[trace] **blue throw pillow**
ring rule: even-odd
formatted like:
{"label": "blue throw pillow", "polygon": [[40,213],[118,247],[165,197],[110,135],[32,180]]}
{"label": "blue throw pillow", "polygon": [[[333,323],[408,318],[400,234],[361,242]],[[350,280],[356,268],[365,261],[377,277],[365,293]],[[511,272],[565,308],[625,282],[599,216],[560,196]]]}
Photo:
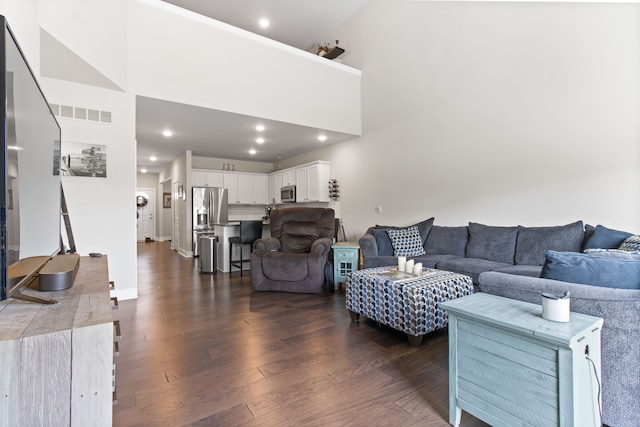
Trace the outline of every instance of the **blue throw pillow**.
{"label": "blue throw pillow", "polygon": [[623,242],[626,238],[631,236],[634,234],[617,230],[609,229],[601,225],[597,225],[593,234],[586,242],[584,249],[592,249],[596,248],[607,249],[617,249]]}
{"label": "blue throw pillow", "polygon": [[370,232],[375,238],[379,256],[393,256],[394,249],[386,229],[371,229]]}
{"label": "blue throw pillow", "polygon": [[546,260],[542,270],[541,277],[556,280],[611,288],[630,289],[640,289],[640,257],[636,259],[623,259],[615,258],[603,251],[591,253],[561,252],[549,250],[545,252]]}
{"label": "blue throw pillow", "polygon": [[390,239],[394,249],[394,256],[417,256],[424,255],[425,253],[422,240],[417,225],[403,229],[391,229],[387,230]]}

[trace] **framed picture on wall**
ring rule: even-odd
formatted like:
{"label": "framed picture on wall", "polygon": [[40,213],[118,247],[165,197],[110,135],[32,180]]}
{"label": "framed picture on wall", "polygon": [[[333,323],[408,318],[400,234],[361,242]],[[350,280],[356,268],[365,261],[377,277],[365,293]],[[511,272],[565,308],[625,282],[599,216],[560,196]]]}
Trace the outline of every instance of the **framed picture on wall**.
{"label": "framed picture on wall", "polygon": [[163,208],[171,208],[171,193],[163,193]]}

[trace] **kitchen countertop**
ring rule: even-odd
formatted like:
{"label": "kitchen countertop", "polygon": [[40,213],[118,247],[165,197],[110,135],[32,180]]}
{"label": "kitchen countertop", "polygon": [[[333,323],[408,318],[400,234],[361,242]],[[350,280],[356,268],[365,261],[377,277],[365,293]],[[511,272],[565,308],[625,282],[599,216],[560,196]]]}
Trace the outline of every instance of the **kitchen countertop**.
{"label": "kitchen countertop", "polygon": [[[238,226],[240,223],[239,219],[238,221],[230,221],[226,224],[218,224],[216,225],[231,226]],[[269,225],[271,221],[267,220],[262,220],[263,225]]]}

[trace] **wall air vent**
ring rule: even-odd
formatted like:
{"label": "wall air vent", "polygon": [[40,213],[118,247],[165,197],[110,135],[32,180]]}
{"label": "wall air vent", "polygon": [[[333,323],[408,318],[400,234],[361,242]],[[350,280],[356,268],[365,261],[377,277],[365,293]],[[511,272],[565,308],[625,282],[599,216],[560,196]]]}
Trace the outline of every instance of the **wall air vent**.
{"label": "wall air vent", "polygon": [[56,117],[68,118],[82,120],[111,124],[112,122],[112,113],[109,111],[103,111],[94,109],[90,109],[82,107],[75,107],[67,105],[54,104],[50,104],[51,109]]}

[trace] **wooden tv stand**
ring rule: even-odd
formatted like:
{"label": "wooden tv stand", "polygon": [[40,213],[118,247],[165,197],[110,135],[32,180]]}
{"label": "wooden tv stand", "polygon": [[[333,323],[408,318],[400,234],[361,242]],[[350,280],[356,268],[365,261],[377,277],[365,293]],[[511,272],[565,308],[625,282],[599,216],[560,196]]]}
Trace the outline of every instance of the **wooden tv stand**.
{"label": "wooden tv stand", "polygon": [[[14,426],[21,425],[77,425],[112,426],[113,354],[114,329],[109,286],[107,256],[99,258],[81,257],[75,280],[71,288],[60,291],[47,292],[46,295],[56,299],[59,303],[48,305],[30,303],[14,299],[0,301],[0,353],[3,365],[0,385],[0,425]],[[43,294],[27,288],[22,292],[39,296]]]}

